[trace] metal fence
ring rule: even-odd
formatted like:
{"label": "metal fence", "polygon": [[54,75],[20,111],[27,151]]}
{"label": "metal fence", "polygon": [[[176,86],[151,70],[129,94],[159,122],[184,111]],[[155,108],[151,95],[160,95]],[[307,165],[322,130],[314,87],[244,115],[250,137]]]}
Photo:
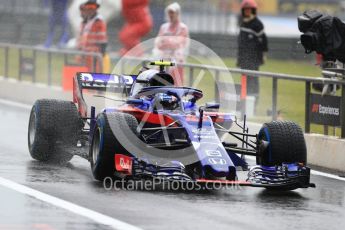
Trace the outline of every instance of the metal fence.
{"label": "metal fence", "polygon": [[[85,59],[87,58],[91,59],[92,64],[88,69],[93,72],[103,67],[103,58],[101,54],[97,53],[91,53],[72,50],[47,49],[22,45],[16,45],[4,43],[0,43],[0,54],[2,62],[1,66],[2,70],[0,73],[6,78],[11,77],[19,80],[20,81],[24,80],[34,82],[44,83],[50,86],[53,85],[53,74],[56,73],[55,69],[60,67],[60,75],[63,71],[62,68],[67,65],[72,66],[86,66]],[[56,62],[60,63],[59,67],[57,67]]]}
{"label": "metal fence", "polygon": [[[53,55],[58,55],[63,66],[71,64],[69,60],[71,58],[73,59],[78,56],[85,56],[93,58],[95,60],[93,68],[91,71],[96,68],[96,61],[100,63],[102,62],[102,55],[95,53],[87,53],[76,51],[50,49],[32,48],[34,47],[13,45],[0,43],[0,66],[4,69],[1,71],[6,78],[10,76],[22,80],[37,82],[37,69],[38,67],[41,75],[43,70],[44,78],[41,77],[39,82],[52,85],[54,69],[56,68],[53,59]],[[215,66],[191,64],[183,64],[182,66],[189,77],[189,85],[192,85],[197,73],[201,70],[212,72],[216,77],[229,72],[234,74],[238,74],[271,79],[272,83],[272,119],[276,121],[277,117],[278,91],[278,81],[286,80],[304,83],[305,87],[305,96],[304,100],[305,106],[305,132],[309,134],[311,121],[310,123],[311,92],[312,84],[316,83],[327,84],[335,84],[341,87],[341,133],[341,137],[345,139],[345,80],[319,77],[300,76],[294,75],[265,72],[245,70],[233,68],[223,68]],[[24,79],[22,75],[26,75],[22,71],[17,71],[18,76],[11,76],[10,72],[10,68],[13,68],[13,57],[10,57],[10,52],[16,51],[15,59],[16,57],[18,63],[17,68],[22,68],[23,63],[29,64],[29,67],[33,66],[35,70],[29,78]],[[130,57],[132,58],[121,58],[122,61],[126,60],[131,61],[136,60],[143,64],[148,60],[137,58]],[[45,63],[43,65],[38,62],[38,53],[44,54]],[[219,92],[215,81],[214,90],[214,98],[218,98]],[[125,73],[126,69],[126,65],[124,62],[121,66],[120,72]],[[25,52],[30,52],[32,55],[27,61],[25,56]],[[115,63],[120,59],[116,56],[112,56],[111,58]]]}

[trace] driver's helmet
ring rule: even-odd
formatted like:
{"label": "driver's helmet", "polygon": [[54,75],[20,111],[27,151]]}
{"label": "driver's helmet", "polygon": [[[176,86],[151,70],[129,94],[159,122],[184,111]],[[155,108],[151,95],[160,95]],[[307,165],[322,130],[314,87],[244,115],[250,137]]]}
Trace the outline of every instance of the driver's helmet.
{"label": "driver's helmet", "polygon": [[175,110],[179,107],[178,98],[172,95],[169,95],[165,93],[160,93],[156,95],[155,108],[155,110]]}
{"label": "driver's helmet", "polygon": [[160,71],[150,69],[142,72],[138,75],[132,88],[131,95],[136,95],[142,88],[149,87],[150,85],[150,79]]}
{"label": "driver's helmet", "polygon": [[157,70],[151,69],[149,69],[142,72],[138,75],[134,84],[132,88],[131,95],[133,96],[137,94],[141,89],[145,87],[156,86],[169,86],[174,85],[174,81],[172,76],[168,73],[160,72]]}

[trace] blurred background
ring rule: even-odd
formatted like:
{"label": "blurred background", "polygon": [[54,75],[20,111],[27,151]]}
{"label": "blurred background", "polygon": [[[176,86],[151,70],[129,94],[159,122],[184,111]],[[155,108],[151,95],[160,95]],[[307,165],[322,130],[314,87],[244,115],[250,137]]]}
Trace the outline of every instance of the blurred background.
{"label": "blurred background", "polygon": [[[264,23],[267,35],[269,38],[270,48],[269,57],[277,59],[303,59],[307,58],[297,43],[299,35],[296,17],[308,9],[312,8],[321,10],[330,14],[342,17],[344,11],[345,1],[339,0],[258,0],[259,10],[259,17]],[[205,44],[217,52],[220,56],[227,57],[234,57],[236,54],[236,35],[238,31],[238,18],[240,10],[240,0],[190,0],[186,1],[176,1],[181,4],[182,12],[182,21],[189,27],[192,38]],[[48,32],[49,20],[49,15],[52,8],[50,7],[49,0],[0,0],[0,42],[6,42],[22,44],[37,45],[44,44]],[[173,1],[169,0],[151,0],[149,6],[153,18],[154,26],[147,38],[156,36],[160,26],[164,21],[164,8]],[[123,24],[120,10],[114,12],[114,16],[108,25],[109,39],[110,43],[109,50],[117,50],[119,46],[117,35]],[[75,15],[72,17],[79,17],[79,15]],[[74,0],[69,0],[70,4]],[[75,20],[70,17],[69,20]]]}

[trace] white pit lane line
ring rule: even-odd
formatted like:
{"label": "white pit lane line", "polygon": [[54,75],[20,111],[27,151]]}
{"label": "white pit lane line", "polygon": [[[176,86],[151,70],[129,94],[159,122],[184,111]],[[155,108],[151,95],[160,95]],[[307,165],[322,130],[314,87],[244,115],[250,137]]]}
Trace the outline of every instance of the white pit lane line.
{"label": "white pit lane line", "polygon": [[322,172],[314,170],[311,170],[311,174],[314,175],[325,177],[337,180],[344,181],[345,181],[345,177],[341,177],[336,175]]}
{"label": "white pit lane line", "polygon": [[29,196],[45,202],[60,208],[64,209],[81,216],[85,217],[103,225],[111,227],[118,230],[140,230],[142,229],[132,225],[102,214],[83,207],[64,200],[58,198],[41,192],[28,187],[17,183],[7,179],[0,177],[0,185],[7,188],[11,189],[15,191]]}

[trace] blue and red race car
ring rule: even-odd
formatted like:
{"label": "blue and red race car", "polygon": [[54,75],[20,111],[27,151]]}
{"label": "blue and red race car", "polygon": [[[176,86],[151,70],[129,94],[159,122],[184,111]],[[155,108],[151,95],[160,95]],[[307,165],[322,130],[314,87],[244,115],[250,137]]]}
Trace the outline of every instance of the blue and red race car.
{"label": "blue and red race car", "polygon": [[[108,177],[130,180],[147,180],[159,178],[163,181],[193,182],[202,184],[207,183],[217,183],[223,185],[232,184],[273,189],[291,190],[299,188],[314,187],[310,182],[310,170],[307,166],[307,150],[302,130],[296,123],[285,121],[275,121],[264,124],[259,134],[249,134],[245,122],[241,126],[233,114],[219,112],[219,103],[208,103],[201,106],[197,103],[203,96],[202,91],[188,87],[174,87],[174,77],[164,71],[165,66],[174,65],[169,62],[158,61],[150,64],[160,66],[160,70],[146,69],[137,75],[126,75],[87,73],[78,73],[74,79],[73,101],[46,100],[37,100],[32,109],[29,124],[28,140],[30,153],[33,158],[40,161],[59,163],[68,162],[74,155],[78,155],[90,161],[92,173],[95,179],[101,181]],[[102,98],[106,105],[97,115],[95,106],[87,107],[85,95]],[[256,166],[249,167],[245,155],[256,156]],[[238,180],[239,171],[249,171],[245,180]],[[109,96],[120,92],[126,95],[124,100]],[[237,125],[243,132],[232,131]],[[113,102],[122,104],[114,106]]]}

